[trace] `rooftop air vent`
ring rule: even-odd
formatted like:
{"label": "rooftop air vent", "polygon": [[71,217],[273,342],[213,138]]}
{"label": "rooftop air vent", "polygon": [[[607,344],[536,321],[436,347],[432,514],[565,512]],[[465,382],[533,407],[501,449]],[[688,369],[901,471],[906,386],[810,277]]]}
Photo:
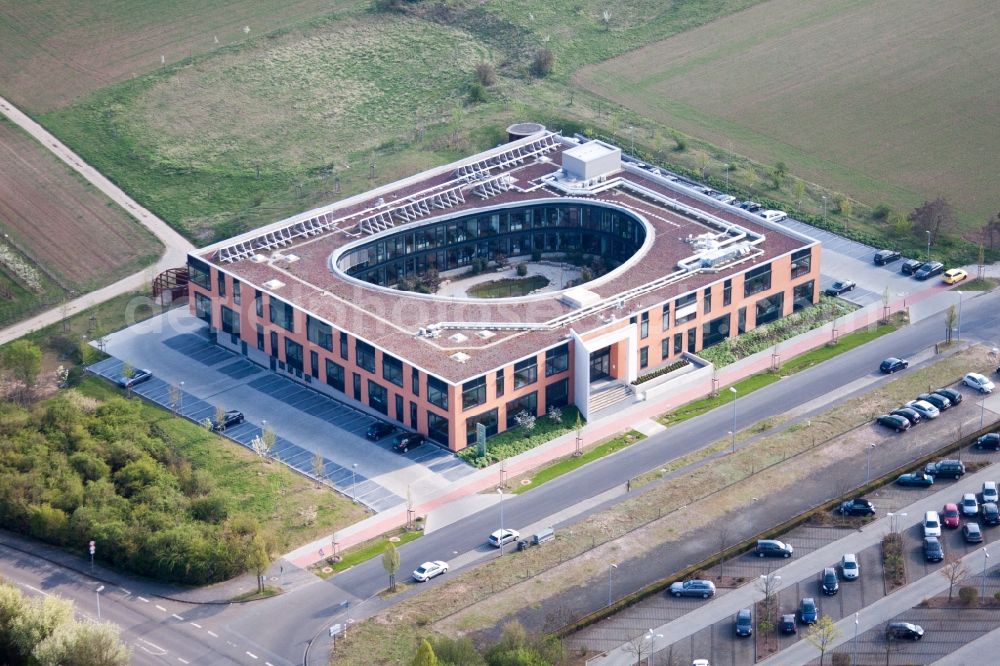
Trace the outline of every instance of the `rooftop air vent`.
{"label": "rooftop air vent", "polygon": [[495,333],[491,331],[487,330],[480,330],[475,334],[480,338],[484,340],[494,337]]}
{"label": "rooftop air vent", "polygon": [[471,357],[467,354],[463,352],[456,352],[450,356],[451,359],[463,364],[467,362]]}
{"label": "rooftop air vent", "polygon": [[449,340],[455,343],[461,343],[467,341],[468,337],[464,334],[460,333],[456,333],[450,336],[449,335]]}
{"label": "rooftop air vent", "polygon": [[251,260],[255,263],[264,263],[268,261],[267,257],[263,255],[259,254],[255,254],[251,256]]}
{"label": "rooftop air vent", "polygon": [[274,291],[279,289],[286,285],[281,281],[276,279],[272,279],[264,283],[263,285],[266,289]]}
{"label": "rooftop air vent", "polygon": [[286,262],[291,263],[295,262],[299,260],[299,256],[294,254],[288,254],[283,257]]}

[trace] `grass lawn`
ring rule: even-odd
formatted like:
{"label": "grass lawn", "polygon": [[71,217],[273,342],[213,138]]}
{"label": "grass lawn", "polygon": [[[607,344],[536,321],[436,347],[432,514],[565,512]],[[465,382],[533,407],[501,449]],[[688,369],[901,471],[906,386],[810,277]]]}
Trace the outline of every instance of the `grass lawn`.
{"label": "grass lawn", "polygon": [[[176,417],[159,407],[143,402],[143,411],[164,440],[172,444],[179,455],[190,462],[193,467],[207,471],[214,479],[218,488],[229,496],[231,502],[252,515],[273,536],[276,549],[283,552],[359,521],[367,516],[366,510],[326,488],[317,488],[316,484],[276,462],[262,464],[252,452],[185,419]],[[100,401],[122,393],[103,380],[88,376],[78,389],[83,393]],[[314,524],[306,525],[302,512],[310,507],[315,507],[317,513]]]}
{"label": "grass lawn", "polygon": [[963,282],[953,288],[956,291],[989,291],[997,287],[997,286],[1000,281],[994,278],[985,278],[981,279],[975,279]]}
{"label": "grass lawn", "polygon": [[494,298],[522,296],[549,284],[549,279],[543,276],[532,276],[523,278],[510,278],[492,281],[476,285],[467,290],[468,295],[477,298]]}
{"label": "grass lawn", "polygon": [[522,483],[517,477],[511,480],[512,494],[521,494],[539,486],[546,482],[570,472],[588,463],[614,453],[646,438],[643,433],[633,430],[629,431],[600,444],[586,451],[580,456],[569,457],[543,467],[525,476],[528,483]]}
{"label": "grass lawn", "polygon": [[898,323],[890,323],[840,336],[836,345],[827,345],[817,348],[793,358],[781,366],[779,371],[781,375],[786,376],[806,369],[897,330]]}
{"label": "grass lawn", "polygon": [[[731,392],[727,390],[720,390],[718,396],[711,396],[694,401],[657,418],[660,423],[667,426],[681,422],[708,412],[724,404],[731,403],[733,399]],[[781,377],[772,373],[763,373],[748,377],[733,385],[740,397],[777,381]]]}
{"label": "grass lawn", "polygon": [[[313,573],[323,578],[328,578],[373,558],[382,556],[388,543],[394,543],[398,547],[415,540],[424,535],[421,530],[406,531],[401,529],[368,542],[353,547],[341,553],[341,560],[328,564],[322,562],[309,568]],[[328,566],[333,571],[327,572],[322,570]]]}

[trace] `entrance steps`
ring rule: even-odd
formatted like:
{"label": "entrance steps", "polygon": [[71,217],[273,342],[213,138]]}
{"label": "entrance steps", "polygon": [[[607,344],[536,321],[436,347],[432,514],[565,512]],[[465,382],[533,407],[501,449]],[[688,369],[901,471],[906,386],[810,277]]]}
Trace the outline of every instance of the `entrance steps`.
{"label": "entrance steps", "polygon": [[589,413],[592,415],[619,403],[631,399],[633,395],[633,389],[628,385],[615,382],[606,384],[600,388],[596,386],[592,386],[593,391],[589,398]]}

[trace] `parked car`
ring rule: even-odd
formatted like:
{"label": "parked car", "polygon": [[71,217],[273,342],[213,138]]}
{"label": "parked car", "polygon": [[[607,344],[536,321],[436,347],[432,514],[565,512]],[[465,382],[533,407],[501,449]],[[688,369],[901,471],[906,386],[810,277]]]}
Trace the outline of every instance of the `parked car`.
{"label": "parked car", "polygon": [[924,263],[920,261],[915,259],[911,259],[904,262],[901,266],[901,273],[905,275],[913,275]]}
{"label": "parked car", "polygon": [[881,415],[876,418],[876,424],[893,429],[898,433],[907,430],[911,427],[911,422],[904,416],[893,414],[888,414],[884,415]]}
{"label": "parked car", "polygon": [[951,401],[944,396],[936,393],[922,393],[917,396],[917,400],[921,400],[929,403],[933,405],[941,412],[948,410],[952,406]]}
{"label": "parked car", "polygon": [[768,209],[770,210],[764,210],[757,213],[763,219],[770,222],[780,222],[787,219],[788,215],[784,211]]}
{"label": "parked car", "polygon": [[139,384],[149,380],[153,377],[151,371],[143,369],[136,368],[130,377],[120,376],[117,382],[120,388],[131,388]]}
{"label": "parked car", "polygon": [[801,622],[808,625],[817,622],[819,618],[819,613],[817,605],[814,598],[806,597],[801,600],[799,612]]}
{"label": "parked car", "polygon": [[941,520],[939,514],[935,511],[932,510],[925,513],[922,525],[923,529],[923,533],[925,537],[938,537],[942,534]]}
{"label": "parked car", "polygon": [[901,254],[899,251],[884,249],[876,252],[874,256],[874,263],[877,265],[885,265],[893,262],[901,258]]}
{"label": "parked car", "polygon": [[670,594],[676,597],[683,597],[683,596],[707,598],[714,596],[716,590],[714,582],[707,580],[694,579],[682,582],[676,582],[672,584],[669,589]]}
{"label": "parked car", "polygon": [[963,396],[960,392],[949,388],[940,388],[933,392],[949,399],[953,407],[954,406],[962,402]]}
{"label": "parked car", "polygon": [[957,503],[946,503],[940,513],[942,526],[954,529],[958,528],[960,525],[960,515]]}
{"label": "parked car", "polygon": [[964,538],[967,543],[981,543],[983,540],[983,535],[979,524],[975,522],[967,522],[963,527],[963,534]]}
{"label": "parked car", "polygon": [[924,537],[924,555],[926,560],[930,562],[940,562],[944,559],[943,549],[939,540],[937,537]]}
{"label": "parked car", "polygon": [[985,449],[1000,450],[1000,433],[987,433],[978,438],[974,445],[975,448]]}
{"label": "parked car", "polygon": [[921,281],[929,279],[931,277],[941,274],[944,269],[942,262],[931,261],[923,264],[913,275],[916,279]]}
{"label": "parked car", "polygon": [[945,477],[957,479],[964,475],[966,471],[964,463],[960,460],[948,459],[927,463],[924,470],[926,474],[939,478]]}
{"label": "parked car", "polygon": [[998,493],[997,483],[994,481],[985,481],[983,484],[981,493],[982,501],[985,503],[991,502],[995,503],[1000,502],[1000,493]]}
{"label": "parked car", "polygon": [[372,441],[378,441],[395,432],[396,427],[393,425],[383,421],[374,421],[369,427],[366,433],[366,438]]}
{"label": "parked car", "polygon": [[758,540],[756,545],[755,552],[759,558],[767,556],[788,558],[792,556],[793,552],[793,547],[789,544],[776,540]]}
{"label": "parked car", "polygon": [[963,516],[971,518],[978,516],[979,512],[979,505],[975,493],[964,493],[960,505],[960,509]]}
{"label": "parked car", "polygon": [[947,284],[955,284],[967,278],[969,273],[962,269],[950,269],[943,274],[943,282]]}
{"label": "parked car", "polygon": [[510,529],[506,529],[494,531],[488,538],[488,543],[495,547],[499,547],[505,544],[516,541],[520,539],[520,533],[516,530]]}
{"label": "parked car", "polygon": [[212,424],[212,429],[216,431],[223,431],[232,426],[238,425],[244,422],[244,416],[242,412],[235,410],[231,410],[224,412],[222,420],[213,419]]}
{"label": "parked car", "polygon": [[922,472],[913,472],[900,475],[896,480],[896,484],[903,486],[928,487],[934,484],[934,477]]}
{"label": "parked car", "polygon": [[979,373],[972,372],[965,375],[962,382],[967,386],[985,394],[991,393],[995,387],[994,383],[985,376]]}
{"label": "parked car", "polygon": [[751,608],[746,608],[738,611],[735,620],[735,632],[738,637],[748,637],[752,635],[753,628],[752,613]]}
{"label": "parked car", "polygon": [[797,626],[796,619],[794,614],[783,614],[779,623],[779,630],[785,634],[797,634]]}
{"label": "parked car", "polygon": [[908,360],[894,357],[889,357],[880,364],[880,371],[885,374],[891,374],[908,367]]}
{"label": "parked car", "polygon": [[845,580],[854,580],[859,577],[860,569],[856,555],[851,553],[847,554],[844,554],[841,563],[841,569],[842,575]]}
{"label": "parked car", "polygon": [[904,417],[910,422],[911,426],[914,425],[919,424],[922,418],[918,411],[908,407],[901,407],[890,412],[890,414]]}
{"label": "parked car", "polygon": [[924,634],[923,628],[915,624],[904,622],[890,622],[887,627],[887,637],[893,639],[897,639],[920,640]]}
{"label": "parked car", "polygon": [[1000,508],[997,503],[990,502],[988,503],[984,503],[981,507],[981,515],[984,524],[993,526],[1000,524]]}
{"label": "parked car", "polygon": [[426,582],[435,577],[442,574],[447,573],[449,567],[447,562],[443,561],[424,562],[414,571],[412,575],[415,580],[419,582]]}
{"label": "parked car", "polygon": [[758,212],[762,207],[759,203],[752,201],[748,200],[740,203],[739,207],[750,212]]}
{"label": "parked car", "polygon": [[426,440],[425,436],[419,433],[406,432],[396,436],[392,449],[401,453],[406,453],[411,449],[421,446]]}
{"label": "parked car", "polygon": [[866,499],[860,498],[856,498],[842,502],[837,509],[842,515],[859,516],[875,515],[876,509],[872,502]]}
{"label": "parked car", "polygon": [[823,570],[822,576],[821,589],[824,594],[829,595],[835,595],[839,590],[839,583],[836,571],[833,567],[828,567]]}
{"label": "parked car", "polygon": [[856,287],[856,283],[849,280],[839,280],[834,282],[831,286],[826,289],[824,293],[829,296],[838,296],[846,292],[853,291]]}
{"label": "parked car", "polygon": [[933,404],[920,400],[914,400],[907,402],[905,406],[912,408],[919,413],[923,419],[932,419],[937,418],[940,414],[939,410]]}

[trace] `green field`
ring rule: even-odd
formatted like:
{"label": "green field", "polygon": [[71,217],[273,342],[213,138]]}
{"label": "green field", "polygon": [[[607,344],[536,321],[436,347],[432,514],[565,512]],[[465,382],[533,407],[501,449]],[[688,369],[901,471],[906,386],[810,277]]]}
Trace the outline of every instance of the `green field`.
{"label": "green field", "polygon": [[580,71],[576,78],[584,86],[648,118],[733,150],[768,165],[784,160],[792,172],[871,203],[886,202],[906,209],[941,194],[955,205],[967,230],[978,227],[999,208],[994,176],[1000,169],[1000,140],[996,103],[1000,90],[1000,5],[990,0],[967,0],[945,3],[928,0],[774,0]]}

